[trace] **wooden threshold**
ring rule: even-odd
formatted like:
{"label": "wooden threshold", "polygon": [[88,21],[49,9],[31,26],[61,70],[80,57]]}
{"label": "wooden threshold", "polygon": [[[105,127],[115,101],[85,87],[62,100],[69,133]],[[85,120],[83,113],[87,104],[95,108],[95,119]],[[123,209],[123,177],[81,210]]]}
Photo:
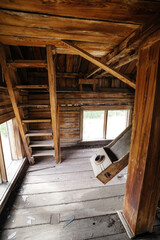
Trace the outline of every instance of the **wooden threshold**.
{"label": "wooden threshold", "polygon": [[32,130],[28,131],[25,135],[27,137],[42,136],[52,136],[52,131],[50,129],[46,129],[44,130]]}
{"label": "wooden threshold", "polygon": [[38,147],[54,147],[54,143],[52,139],[48,140],[38,141],[31,141],[29,145],[29,147],[33,147],[31,148]]}
{"label": "wooden threshold", "polygon": [[23,118],[22,123],[34,123],[47,122],[51,122],[51,119],[24,119]]}

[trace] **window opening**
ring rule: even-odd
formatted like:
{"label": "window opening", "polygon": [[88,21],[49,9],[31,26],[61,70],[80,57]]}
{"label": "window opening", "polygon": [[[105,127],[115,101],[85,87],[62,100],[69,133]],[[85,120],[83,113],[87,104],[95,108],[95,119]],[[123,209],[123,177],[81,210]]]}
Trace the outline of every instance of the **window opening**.
{"label": "window opening", "polygon": [[106,139],[110,140],[115,138],[124,130],[125,130],[128,125],[128,120],[129,110],[108,110],[107,127],[106,135]]}
{"label": "window opening", "polygon": [[11,163],[12,159],[11,152],[10,143],[8,135],[7,124],[7,122],[2,123],[4,124],[0,124],[0,128],[2,143],[2,145],[4,157],[6,169],[8,168]]}
{"label": "window opening", "polygon": [[104,116],[104,111],[83,111],[83,140],[91,140],[89,141],[95,140],[99,140],[103,139],[103,134]]}

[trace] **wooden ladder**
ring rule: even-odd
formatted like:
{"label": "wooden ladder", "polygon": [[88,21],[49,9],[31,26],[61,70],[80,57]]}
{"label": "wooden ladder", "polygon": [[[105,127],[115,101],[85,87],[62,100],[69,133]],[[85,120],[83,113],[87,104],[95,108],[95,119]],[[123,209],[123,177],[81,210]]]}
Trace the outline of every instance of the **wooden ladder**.
{"label": "wooden ladder", "polygon": [[[53,50],[51,46],[47,46],[47,60],[48,64],[42,61],[37,60],[33,61],[25,60],[21,60],[10,63],[7,63],[4,49],[2,45],[0,45],[0,62],[2,67],[8,90],[10,98],[18,125],[21,136],[28,160],[32,165],[34,162],[34,157],[43,156],[54,156],[55,154],[57,164],[61,162],[60,144],[59,127],[59,116],[57,103],[56,90],[56,81],[55,62],[53,58]],[[17,82],[17,78],[15,68],[22,67],[43,67],[47,68],[47,64],[48,66],[48,73],[49,85],[17,85],[13,89],[13,83]],[[20,90],[28,90],[33,89],[40,91],[44,89],[49,90],[50,105],[40,105],[24,104],[18,105],[18,100],[17,102],[15,91]],[[38,108],[36,107],[43,109],[50,106],[51,118],[47,119],[41,118],[27,119],[22,117],[24,108]],[[36,129],[34,130],[27,129],[30,124],[36,124],[38,123],[43,124],[47,123],[50,124],[50,128],[41,130]],[[52,137],[52,139],[37,140],[38,137]],[[36,138],[36,140],[33,139]]]}

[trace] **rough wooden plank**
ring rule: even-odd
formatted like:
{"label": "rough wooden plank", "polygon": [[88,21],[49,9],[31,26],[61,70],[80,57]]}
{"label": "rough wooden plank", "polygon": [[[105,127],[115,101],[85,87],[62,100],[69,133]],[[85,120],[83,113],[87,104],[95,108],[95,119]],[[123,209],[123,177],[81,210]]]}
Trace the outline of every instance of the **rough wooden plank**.
{"label": "rough wooden plank", "polygon": [[77,55],[78,54],[94,64],[99,67],[116,77],[133,88],[135,88],[135,84],[133,80],[132,80],[115,70],[111,67],[110,67],[102,62],[103,61],[98,60],[94,57],[88,53],[81,49],[77,47],[73,44],[67,41],[63,41],[64,43],[72,48],[76,51],[77,51]]}
{"label": "rough wooden plank", "polygon": [[55,154],[54,150],[47,150],[41,149],[43,150],[33,150],[32,153],[33,158],[34,157],[47,156],[54,156]]}
{"label": "rough wooden plank", "polygon": [[42,122],[40,123],[44,122],[42,123],[51,122],[51,119],[24,119],[23,118],[22,123],[35,123]]}
{"label": "rough wooden plank", "polygon": [[[148,36],[150,39],[150,35],[156,31],[158,28],[159,30],[159,11],[157,14],[153,15],[153,17],[147,21],[147,23],[139,27],[136,31],[132,33],[117,46],[109,53],[105,56],[102,59],[102,61],[110,65],[117,62],[124,57],[125,57],[130,54],[131,50],[132,50],[138,47],[144,40],[146,37],[148,40]],[[90,77],[97,72],[100,71],[100,68],[97,68],[88,75],[85,77],[89,78]],[[156,38],[160,35],[158,30],[158,34],[154,34],[155,43],[158,39]]]}
{"label": "rough wooden plank", "polygon": [[159,105],[160,79],[160,71],[159,67],[160,57],[160,42],[159,42],[148,48],[144,49],[139,48],[139,58],[136,89],[135,104],[133,122],[132,140],[131,144],[129,165],[128,170],[128,174],[123,214],[133,233],[135,235],[145,232],[151,232],[152,230],[157,206],[160,192],[160,182],[159,173],[160,169],[159,154],[160,130],[160,123],[159,119],[160,113]]}
{"label": "rough wooden plank", "polygon": [[19,89],[48,89],[48,85],[16,85],[16,88]]}
{"label": "rough wooden plank", "polygon": [[[88,239],[92,236],[97,237],[104,235],[112,235],[116,233],[120,233],[124,232],[124,229],[117,215],[105,215],[107,216],[102,216],[100,217],[77,220],[74,221],[66,227],[64,227],[64,222],[63,222],[58,225],[44,224],[42,229],[42,226],[33,226],[30,231],[26,231],[26,229],[24,228],[19,228],[4,231],[2,235],[2,238],[7,239],[10,235],[15,233],[16,237],[17,240],[20,240],[22,237],[30,239],[34,236],[34,240],[38,240],[41,238],[45,238],[43,239],[49,240],[54,238],[59,240],[66,239]],[[90,231],[87,230],[90,229]],[[78,228],[78,233],[77,231]]]}
{"label": "rough wooden plank", "polygon": [[106,20],[110,21],[131,23],[142,24],[150,17],[155,14],[155,13],[159,7],[159,2],[153,1],[134,2],[129,3],[125,1],[119,1],[121,0],[115,1],[104,2],[100,1],[95,4],[92,3],[88,0],[84,2],[84,1],[79,0],[75,2],[69,1],[61,1],[57,2],[49,1],[45,1],[35,0],[34,3],[30,0],[26,2],[26,1],[17,0],[11,3],[9,0],[1,0],[0,5],[1,8],[8,9],[23,11],[42,13],[50,14],[55,15],[81,18]]}
{"label": "rough wooden plank", "polygon": [[[125,185],[123,184],[115,185],[114,183],[114,185],[98,187],[96,188],[82,189],[78,190],[74,190],[67,192],[54,192],[39,194],[35,194],[27,195],[23,194],[18,196],[14,204],[15,209],[25,208],[29,208],[41,206],[47,206],[71,203],[79,202],[83,202],[92,200],[101,199],[101,198],[105,199],[122,195],[123,197],[125,189]],[[23,192],[23,187],[21,191]]]}
{"label": "rough wooden plank", "polygon": [[60,142],[59,123],[59,111],[57,103],[56,88],[56,76],[55,61],[55,57],[53,61],[52,51],[52,47],[51,46],[47,46],[46,50],[47,52],[48,74],[49,88],[50,105],[51,109],[52,128],[53,134],[54,145],[56,161],[58,163],[62,162],[61,161],[61,157]]}
{"label": "rough wooden plank", "polygon": [[[92,217],[103,216],[108,214],[115,213],[116,211],[121,209],[123,204],[123,196],[119,196],[113,197],[109,197],[105,199],[100,199],[82,202],[65,204],[61,204],[52,206],[37,207],[25,209],[19,209],[12,211],[12,212],[9,219],[5,225],[5,229],[11,228],[15,228],[33,226],[43,224],[50,224],[51,216],[52,214],[59,213],[60,221],[66,221],[70,216],[74,215],[75,219],[75,220],[80,219]],[[30,216],[34,220],[32,221],[28,221]]]}
{"label": "rough wooden plank", "polygon": [[50,129],[47,129],[43,130],[31,130],[27,132],[26,132],[25,136],[27,137],[40,136],[52,136],[52,131]]}
{"label": "rough wooden plank", "polygon": [[[30,150],[29,150],[27,142],[26,142],[24,130],[22,125],[21,118],[17,104],[17,103],[13,89],[12,85],[11,74],[11,72],[9,72],[6,61],[6,58],[3,46],[1,44],[0,46],[0,53],[1,51],[0,57],[0,61],[4,74],[4,75],[6,82],[8,90],[10,97],[10,98],[13,108],[15,114],[19,129],[22,139],[27,156],[30,163],[33,164],[33,158],[31,156]],[[13,75],[15,73],[13,72],[12,72]]]}
{"label": "rough wooden plank", "polygon": [[[54,32],[54,38],[61,39],[82,41],[99,42],[103,43],[114,41],[118,43],[120,41],[125,37],[126,37],[136,29],[138,28],[138,25],[130,24],[118,23],[103,21],[82,19],[68,18],[56,16],[38,14],[34,13],[18,12],[2,10],[1,9],[0,16],[1,27],[5,26],[9,26],[13,27],[19,31],[22,28],[27,28],[25,32],[21,32],[21,36],[25,36],[26,33],[32,37],[31,32],[35,34],[34,30],[39,31],[46,33],[44,36],[47,37],[53,35]],[[8,28],[8,34],[6,35],[11,35],[15,36],[19,34],[10,32],[11,28]],[[3,29],[1,34],[4,34],[5,29]],[[32,25],[34,21],[34,26]]]}
{"label": "rough wooden plank", "polygon": [[54,145],[53,140],[42,140],[44,141],[40,140],[42,141],[31,141],[29,145],[29,147],[33,147],[31,148],[38,147],[54,147]]}
{"label": "rough wooden plank", "polygon": [[47,64],[45,60],[14,60],[16,61],[7,63],[8,67],[19,68],[46,68],[47,66]]}

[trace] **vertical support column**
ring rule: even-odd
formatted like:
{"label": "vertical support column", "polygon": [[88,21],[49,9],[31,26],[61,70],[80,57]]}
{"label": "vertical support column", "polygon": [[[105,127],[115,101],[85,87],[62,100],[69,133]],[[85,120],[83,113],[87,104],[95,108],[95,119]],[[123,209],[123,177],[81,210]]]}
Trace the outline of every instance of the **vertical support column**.
{"label": "vertical support column", "polygon": [[56,89],[56,76],[55,59],[55,55],[53,60],[53,51],[52,46],[47,46],[46,48],[47,54],[48,72],[49,89],[50,103],[51,110],[52,128],[53,134],[54,146],[55,152],[56,162],[59,163],[61,162],[61,158],[60,143],[59,123],[59,114],[57,102]]}
{"label": "vertical support column", "polygon": [[104,113],[104,120],[103,133],[103,139],[106,139],[107,130],[107,126],[108,114],[108,110],[105,110]]}
{"label": "vertical support column", "polygon": [[147,48],[141,48],[139,51],[139,58],[136,85],[135,103],[134,110],[132,133],[129,163],[125,197],[123,210],[123,214],[134,236],[146,232],[151,232],[152,230],[160,193],[160,66],[160,51],[160,42],[158,42]]}
{"label": "vertical support column", "polygon": [[10,71],[9,70],[7,66],[5,53],[4,49],[2,45],[0,45],[0,63],[2,67],[5,79],[7,86],[8,91],[12,105],[13,109],[18,125],[19,129],[22,139],[23,143],[27,156],[28,159],[31,164],[35,163],[34,162],[33,158],[31,156],[30,150],[29,150],[24,131],[22,124],[20,113],[18,108],[15,94],[13,90],[12,81],[12,77],[14,76],[10,75],[15,73]]}

